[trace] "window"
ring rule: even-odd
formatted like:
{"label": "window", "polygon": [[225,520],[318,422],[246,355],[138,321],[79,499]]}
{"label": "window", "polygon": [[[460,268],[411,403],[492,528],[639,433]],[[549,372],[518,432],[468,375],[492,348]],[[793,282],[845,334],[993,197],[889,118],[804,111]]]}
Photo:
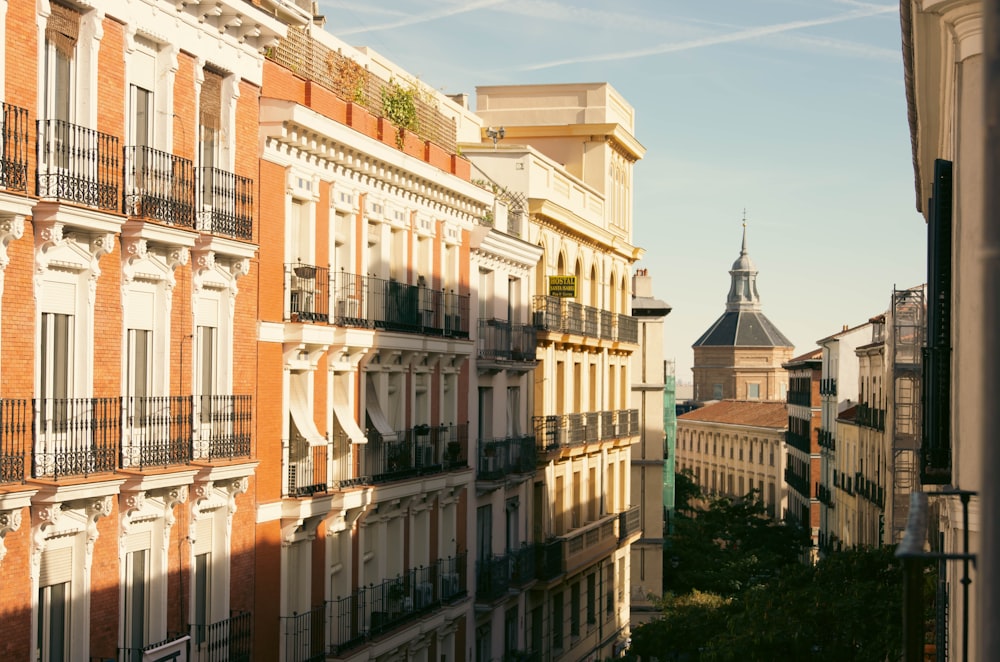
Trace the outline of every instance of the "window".
{"label": "window", "polygon": [[196,627],[195,640],[196,646],[205,642],[207,630],[207,625],[211,625],[211,553],[207,552],[195,555],[194,578],[194,594],[195,598],[194,613],[194,623]]}
{"label": "window", "polygon": [[60,662],[69,659],[68,655],[70,651],[69,616],[70,582],[63,582],[39,587],[38,600],[38,622],[37,641],[38,661],[43,662]]}
{"label": "window", "polygon": [[40,394],[43,400],[42,407],[43,422],[47,431],[60,431],[65,429],[71,410],[68,400],[72,395],[74,317],[68,314],[56,313],[43,313],[41,317],[40,380]]}
{"label": "window", "polygon": [[128,552],[125,557],[125,586],[123,611],[125,620],[124,625],[124,641],[128,649],[127,658],[130,662],[140,662],[142,658],[142,648],[147,644],[148,612],[149,608],[147,591],[149,572],[149,550],[141,549]]}
{"label": "window", "polygon": [[752,400],[756,400],[760,398],[760,385],[757,383],[752,383],[747,385],[748,391],[748,399]]}
{"label": "window", "polygon": [[492,636],[490,622],[476,628],[476,662],[491,662],[492,658],[492,653],[491,640]]}
{"label": "window", "polygon": [[580,582],[574,582],[571,586],[571,603],[570,630],[571,636],[576,637],[580,636],[580,622],[581,600]]}
{"label": "window", "polygon": [[552,645],[554,649],[559,650],[563,648],[564,625],[563,602],[563,596],[562,592],[557,592],[553,595],[551,604],[552,614]]}
{"label": "window", "polygon": [[713,384],[713,399],[718,400],[723,398],[723,384]]}
{"label": "window", "polygon": [[516,605],[506,610],[505,615],[505,653],[509,655],[518,649],[518,635],[519,631],[518,624],[518,608]]}
{"label": "window", "polygon": [[481,561],[492,558],[492,505],[488,504],[477,508],[477,559]]}
{"label": "window", "polygon": [[198,356],[197,377],[200,400],[201,422],[208,425],[212,420],[213,396],[217,394],[218,387],[216,366],[218,353],[217,341],[218,337],[218,329],[213,326],[198,326],[197,331],[197,346]]}
{"label": "window", "polygon": [[516,550],[519,546],[519,527],[520,523],[519,518],[519,499],[516,497],[507,499],[505,508],[506,514],[506,550]]}
{"label": "window", "polygon": [[492,438],[493,426],[493,389],[488,387],[480,387],[478,391],[479,397],[478,439],[482,441],[487,440]]}
{"label": "window", "polygon": [[596,585],[596,573],[592,573],[587,576],[587,623],[591,625],[596,623],[597,600]]}
{"label": "window", "polygon": [[511,438],[517,438],[521,436],[521,428],[520,421],[521,417],[520,390],[520,386],[515,386],[507,388],[507,436]]}
{"label": "window", "polygon": [[145,329],[128,329],[127,334],[127,357],[128,367],[126,389],[126,395],[129,399],[127,411],[132,425],[144,425],[149,411],[148,397],[152,395],[152,371],[151,367],[152,347],[152,331]]}
{"label": "window", "polygon": [[37,658],[40,662],[64,662],[72,657],[71,640],[71,583],[73,568],[73,547],[63,547],[42,551],[39,578],[36,642]]}

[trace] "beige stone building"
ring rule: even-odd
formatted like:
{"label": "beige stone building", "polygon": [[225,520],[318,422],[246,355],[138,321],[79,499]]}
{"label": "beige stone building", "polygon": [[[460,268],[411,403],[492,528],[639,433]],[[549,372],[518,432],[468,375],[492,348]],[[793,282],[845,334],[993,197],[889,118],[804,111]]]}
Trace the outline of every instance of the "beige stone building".
{"label": "beige stone building", "polygon": [[788,494],[788,506],[783,516],[784,521],[800,524],[810,535],[811,545],[809,556],[812,561],[818,560],[820,532],[820,510],[823,502],[831,503],[830,494],[820,485],[820,457],[819,434],[821,418],[820,398],[822,350],[817,348],[784,364],[789,376],[788,407],[788,430],[786,435],[788,458],[784,476]]}
{"label": "beige stone building", "polygon": [[[632,169],[645,152],[634,136],[634,110],[612,86],[601,83],[488,87],[477,88],[477,112],[485,124],[482,145],[462,145],[482,186],[523,198],[522,238],[542,251],[533,273],[535,293],[531,302],[538,343],[532,396],[538,463],[527,508],[532,542],[537,546],[535,583],[526,588],[526,607],[512,622],[526,631],[526,648],[543,659],[603,659],[620,654],[629,635],[632,544],[642,536],[641,508],[632,501],[631,471],[632,447],[641,437],[639,410],[632,408],[632,355],[639,350],[637,320],[630,315],[631,266],[642,254],[632,243]],[[475,632],[483,634],[488,614],[477,605]],[[478,650],[479,659],[488,659],[500,651]]]}
{"label": "beige stone building", "polygon": [[[996,94],[985,93],[986,73],[995,70],[996,36],[984,37],[984,7],[995,16],[996,7],[978,0],[902,0],[900,4],[907,108],[912,143],[917,209],[928,222],[928,330],[926,358],[928,381],[920,465],[925,492],[939,489],[928,485],[944,484],[959,490],[997,492],[983,480],[992,474],[994,456],[984,450],[996,435],[987,422],[995,417],[996,328],[990,322],[996,296],[996,264],[996,234],[984,231],[996,222],[987,222],[983,202],[992,202],[995,215],[996,191],[984,185],[983,173],[996,177],[996,147],[988,151],[986,107],[992,102],[995,122]],[[996,602],[995,550],[987,548],[989,522],[980,517],[979,496],[971,498],[967,514],[958,495],[932,497],[939,515],[933,522],[943,535],[944,552],[980,554],[966,603],[962,590],[963,564],[957,560],[948,563],[944,584],[948,606],[947,636],[947,659],[995,659],[1000,652],[995,628]],[[992,48],[993,70],[986,63],[983,45]],[[965,627],[972,636],[966,641],[962,634]]]}
{"label": "beige stone building", "polygon": [[663,593],[663,557],[665,520],[664,487],[664,464],[667,442],[664,423],[664,393],[666,386],[663,353],[663,325],[672,307],[653,296],[652,278],[646,269],[640,269],[633,278],[632,314],[638,322],[639,351],[632,353],[632,407],[638,411],[640,424],[639,443],[632,446],[631,474],[632,503],[640,506],[642,537],[631,546],[631,622],[633,626],[650,621],[662,613],[653,600]]}
{"label": "beige stone building", "polygon": [[723,400],[688,412],[677,417],[677,471],[690,470],[698,484],[706,493],[738,497],[757,489],[772,518],[779,515],[787,509],[787,492],[784,478],[786,463],[786,434],[788,418],[785,402],[770,402]]}
{"label": "beige stone building", "polygon": [[792,357],[793,345],[762,312],[757,285],[758,272],[748,253],[745,223],[741,251],[729,272],[732,280],[725,311],[694,344],[694,399],[698,401],[729,399],[762,400],[767,401],[784,400],[787,389],[787,376],[781,365]]}

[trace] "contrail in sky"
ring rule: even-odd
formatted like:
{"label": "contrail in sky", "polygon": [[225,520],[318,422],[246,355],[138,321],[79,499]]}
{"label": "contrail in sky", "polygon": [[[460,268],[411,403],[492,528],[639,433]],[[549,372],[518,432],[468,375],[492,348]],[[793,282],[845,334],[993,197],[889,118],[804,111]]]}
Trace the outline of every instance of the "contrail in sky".
{"label": "contrail in sky", "polygon": [[720,44],[736,42],[799,29],[831,24],[891,12],[898,11],[898,6],[873,6],[873,7],[850,12],[836,16],[811,20],[797,21],[745,29],[730,33],[659,45],[651,48],[589,56],[584,56],[551,61],[520,67],[520,71],[533,71],[573,64],[631,59],[687,50]]}
{"label": "contrail in sky", "polygon": [[500,4],[503,0],[478,0],[478,1],[455,5],[438,11],[425,14],[408,16],[396,21],[374,25],[338,31],[337,36],[346,36],[363,33],[392,29],[440,19]]}

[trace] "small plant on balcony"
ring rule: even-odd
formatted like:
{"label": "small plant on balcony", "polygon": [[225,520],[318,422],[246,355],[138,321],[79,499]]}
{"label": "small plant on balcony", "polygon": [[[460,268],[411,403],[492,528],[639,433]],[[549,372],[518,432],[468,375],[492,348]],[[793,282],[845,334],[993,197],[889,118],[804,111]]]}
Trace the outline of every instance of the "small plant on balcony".
{"label": "small plant on balcony", "polygon": [[344,99],[360,105],[364,105],[367,78],[368,74],[367,70],[351,58],[342,57],[333,80],[335,91]]}
{"label": "small plant on balcony", "polygon": [[398,148],[402,149],[404,142],[404,130],[416,131],[418,123],[416,105],[417,89],[411,85],[402,85],[394,79],[390,79],[389,83],[382,88],[381,92],[382,114],[397,127],[396,143]]}

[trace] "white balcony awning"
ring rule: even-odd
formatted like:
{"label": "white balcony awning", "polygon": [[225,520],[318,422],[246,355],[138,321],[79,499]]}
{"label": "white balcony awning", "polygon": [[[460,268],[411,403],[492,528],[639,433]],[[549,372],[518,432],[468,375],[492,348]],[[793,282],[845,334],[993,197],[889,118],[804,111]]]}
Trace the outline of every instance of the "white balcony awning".
{"label": "white balcony awning", "polygon": [[290,382],[289,408],[293,423],[301,436],[305,439],[310,446],[325,446],[328,442],[326,437],[319,432],[313,420],[311,403],[308,398],[308,388],[305,380],[312,376],[310,372],[305,374],[291,374]]}
{"label": "white balcony awning", "polygon": [[366,377],[366,405],[367,413],[377,431],[384,441],[397,441],[397,435],[390,424],[384,412],[379,403],[377,391],[374,383],[371,379]]}
{"label": "white balcony awning", "polygon": [[367,444],[367,439],[354,417],[347,391],[347,383],[350,378],[351,372],[344,375],[336,374],[333,379],[334,385],[333,410],[338,423],[352,444]]}

